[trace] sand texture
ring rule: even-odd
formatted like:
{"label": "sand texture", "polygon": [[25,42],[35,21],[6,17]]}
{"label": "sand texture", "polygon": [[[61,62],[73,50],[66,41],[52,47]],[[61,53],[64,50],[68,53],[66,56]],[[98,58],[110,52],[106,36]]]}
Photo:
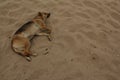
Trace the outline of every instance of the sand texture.
{"label": "sand texture", "polygon": [[[0,80],[120,80],[120,0],[0,0]],[[11,48],[10,42],[10,38],[15,31],[19,28],[25,23],[33,18],[39,11],[51,12],[51,15],[47,22],[47,25],[52,28],[53,41],[49,42],[46,37],[42,36],[35,37],[33,40],[31,50],[34,52],[38,53],[38,56],[32,58],[32,62],[28,62],[22,57],[16,54]],[[50,53],[45,54],[45,49],[48,48]]]}

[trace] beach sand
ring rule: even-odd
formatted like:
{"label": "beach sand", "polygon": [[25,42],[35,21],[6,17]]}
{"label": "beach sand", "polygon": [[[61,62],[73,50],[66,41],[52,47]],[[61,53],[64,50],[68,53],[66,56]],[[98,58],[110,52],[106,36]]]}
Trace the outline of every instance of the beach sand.
{"label": "beach sand", "polygon": [[[120,80],[120,0],[0,0],[0,80]],[[39,11],[48,12],[52,13],[46,24],[52,28],[52,36],[53,38],[52,42],[49,42],[46,37],[42,36],[35,37],[32,42],[31,50],[36,53],[38,53],[38,57],[33,57],[31,62],[27,62],[24,58],[15,53],[11,48],[11,37],[15,31],[28,21],[32,19]],[[45,49],[48,48],[49,53],[45,55]]]}

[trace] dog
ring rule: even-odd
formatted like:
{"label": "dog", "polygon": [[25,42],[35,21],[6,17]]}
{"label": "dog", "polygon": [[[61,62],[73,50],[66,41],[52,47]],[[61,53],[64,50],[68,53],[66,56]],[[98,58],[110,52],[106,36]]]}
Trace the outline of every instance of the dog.
{"label": "dog", "polygon": [[11,41],[11,46],[14,52],[15,52],[21,55],[26,58],[26,60],[30,61],[32,60],[31,56],[35,56],[38,54],[33,54],[30,50],[31,45],[31,41],[36,35],[40,36],[40,35],[44,36],[48,36],[46,37],[50,40],[48,41],[51,41],[51,36],[50,38],[51,30],[46,26],[46,22],[49,17],[50,17],[50,13],[42,12],[38,12],[38,15],[36,16],[30,21],[26,23],[14,33],[14,34]]}

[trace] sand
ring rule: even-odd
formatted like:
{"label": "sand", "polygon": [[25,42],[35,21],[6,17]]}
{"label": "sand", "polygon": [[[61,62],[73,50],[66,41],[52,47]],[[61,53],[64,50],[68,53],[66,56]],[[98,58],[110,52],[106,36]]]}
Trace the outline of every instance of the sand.
{"label": "sand", "polygon": [[[0,0],[0,80],[120,80],[120,0]],[[31,50],[34,52],[38,53],[38,56],[32,58],[32,62],[28,62],[22,57],[13,52],[11,48],[10,42],[10,38],[15,31],[19,28],[25,23],[33,18],[39,11],[51,12],[51,15],[47,22],[47,25],[52,28],[53,41],[49,42],[46,37],[42,36],[37,37],[33,39]],[[45,54],[45,49],[48,48],[50,53]]]}

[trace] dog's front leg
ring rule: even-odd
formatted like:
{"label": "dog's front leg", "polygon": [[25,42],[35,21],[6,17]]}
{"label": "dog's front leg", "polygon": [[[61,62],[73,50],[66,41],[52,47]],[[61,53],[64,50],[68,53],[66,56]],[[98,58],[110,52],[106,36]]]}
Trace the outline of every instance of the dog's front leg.
{"label": "dog's front leg", "polygon": [[36,32],[36,35],[41,36],[47,36],[48,40],[51,41],[52,41],[52,39],[51,35],[46,33],[42,33],[38,32],[37,34]]}
{"label": "dog's front leg", "polygon": [[36,35],[41,36],[46,36],[50,35],[46,33],[42,33],[38,32],[37,34],[36,32]]}
{"label": "dog's front leg", "polygon": [[49,41],[52,41],[52,37],[50,33],[47,37]]}

